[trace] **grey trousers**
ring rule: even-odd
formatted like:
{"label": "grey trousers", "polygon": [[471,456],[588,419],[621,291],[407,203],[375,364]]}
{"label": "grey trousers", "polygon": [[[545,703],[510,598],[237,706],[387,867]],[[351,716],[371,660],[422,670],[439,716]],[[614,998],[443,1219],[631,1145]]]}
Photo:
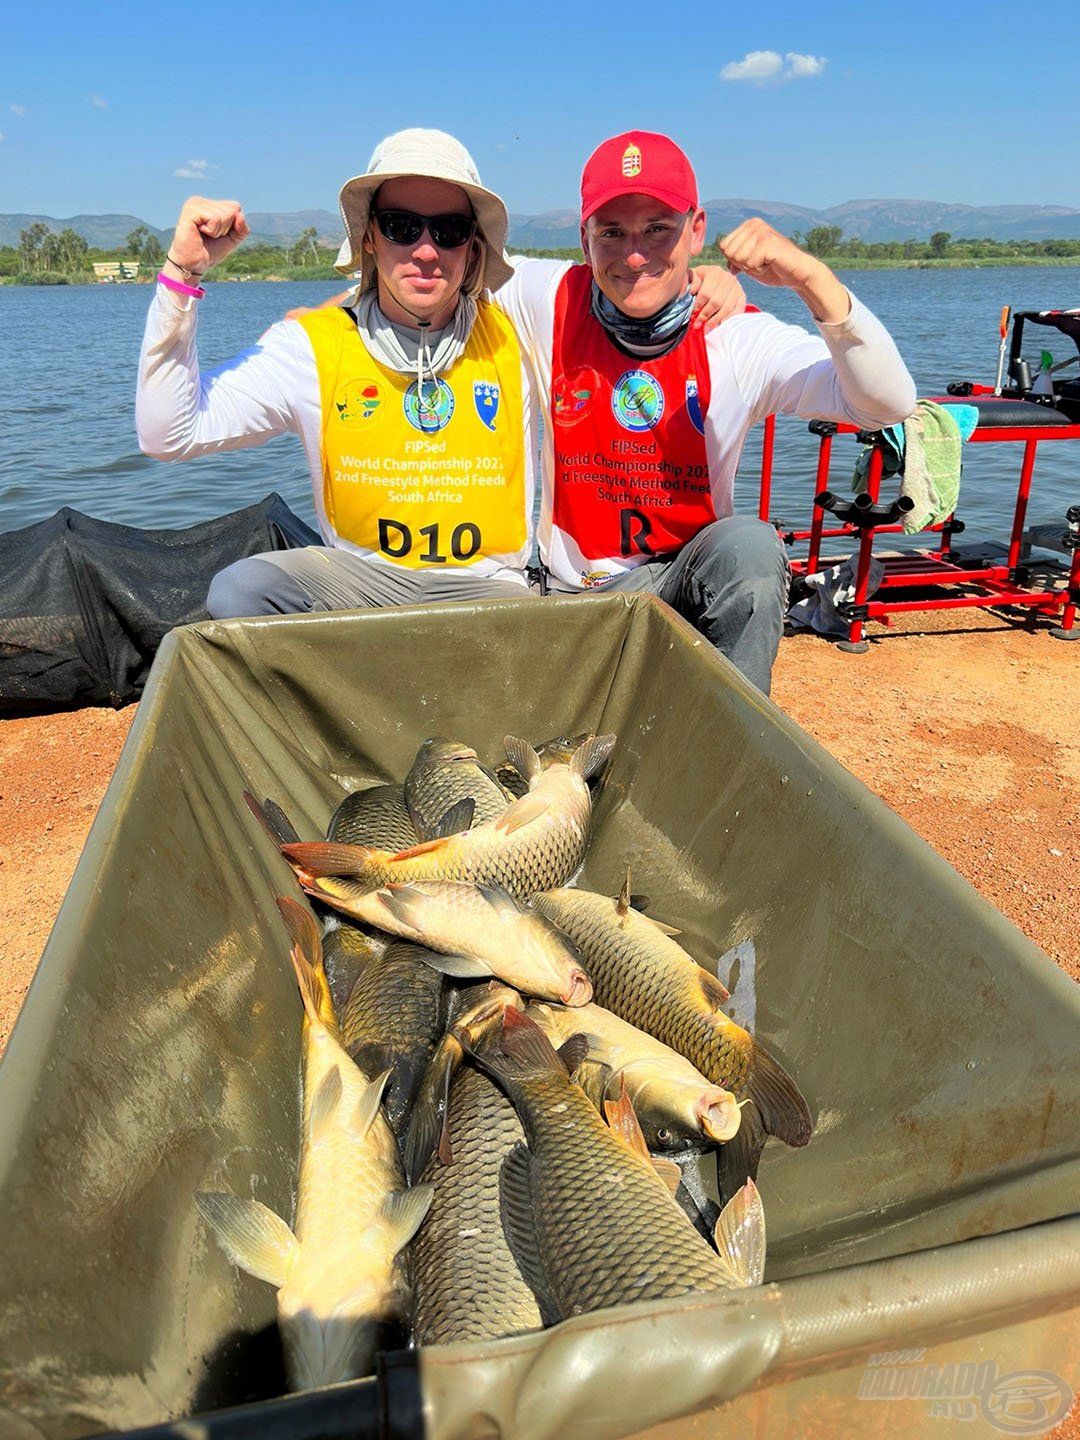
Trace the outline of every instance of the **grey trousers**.
{"label": "grey trousers", "polygon": [[772,668],[783,632],[790,573],[785,549],[773,526],[747,516],[733,516],[708,524],[670,560],[647,562],[585,593],[590,595],[619,591],[653,592],[690,622],[760,690],[769,694]]}
{"label": "grey trousers", "polygon": [[205,605],[214,619],[384,607],[445,601],[529,596],[530,590],[511,581],[474,576],[464,571],[411,570],[375,564],[365,558],[337,548],[314,546],[262,554],[236,561],[213,577]]}

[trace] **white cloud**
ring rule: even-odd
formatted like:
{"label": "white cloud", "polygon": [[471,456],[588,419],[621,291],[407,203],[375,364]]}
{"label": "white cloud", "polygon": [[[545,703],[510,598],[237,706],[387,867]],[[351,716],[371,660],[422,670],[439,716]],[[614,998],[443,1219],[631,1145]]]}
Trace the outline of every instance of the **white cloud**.
{"label": "white cloud", "polygon": [[108,108],[107,103],[100,95],[95,93],[89,97],[89,102],[91,106],[102,110]]}
{"label": "white cloud", "polygon": [[0,143],[2,143],[4,139],[4,136],[2,132],[0,132]]}
{"label": "white cloud", "polygon": [[720,71],[720,77],[727,81],[738,81],[747,80],[760,82],[778,75],[783,65],[782,57],[776,51],[749,51],[742,61],[730,62]]}
{"label": "white cloud", "polygon": [[788,52],[786,58],[789,68],[784,77],[798,78],[819,76],[824,70],[828,61],[823,57],[816,57],[812,55]]}
{"label": "white cloud", "polygon": [[18,117],[24,116],[28,113],[26,107],[20,104],[12,104],[10,107],[11,112]]}
{"label": "white cloud", "polygon": [[721,80],[734,82],[747,81],[761,86],[770,83],[782,83],[793,79],[819,76],[824,70],[827,63],[826,58],[795,52],[787,52],[785,56],[773,50],[749,51],[742,60],[729,62],[720,72]]}
{"label": "white cloud", "polygon": [[191,179],[204,179],[208,170],[215,168],[207,160],[193,159],[185,162],[183,166],[173,172],[176,177]]}

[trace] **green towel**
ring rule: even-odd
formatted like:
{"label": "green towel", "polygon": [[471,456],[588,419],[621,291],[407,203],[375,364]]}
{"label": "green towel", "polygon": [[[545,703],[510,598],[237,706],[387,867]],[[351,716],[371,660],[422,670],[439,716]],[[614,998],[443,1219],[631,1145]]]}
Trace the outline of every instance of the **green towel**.
{"label": "green towel", "polygon": [[[958,498],[961,470],[962,433],[950,409],[928,400],[920,400],[903,426],[904,452],[900,494],[913,499],[914,507],[902,520],[904,533],[914,534],[944,519],[955,510]],[[869,446],[856,471],[853,487],[856,491],[865,490]]]}

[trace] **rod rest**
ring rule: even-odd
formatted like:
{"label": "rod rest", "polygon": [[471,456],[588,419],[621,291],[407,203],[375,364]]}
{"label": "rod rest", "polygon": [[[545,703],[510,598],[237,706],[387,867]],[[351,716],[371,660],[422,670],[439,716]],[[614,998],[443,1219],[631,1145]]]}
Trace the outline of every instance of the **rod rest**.
{"label": "rod rest", "polygon": [[873,502],[868,494],[862,492],[850,500],[845,500],[825,489],[814,497],[816,505],[833,513],[838,519],[859,529],[868,529],[897,522],[914,508],[914,502],[909,496],[900,496],[888,503]]}

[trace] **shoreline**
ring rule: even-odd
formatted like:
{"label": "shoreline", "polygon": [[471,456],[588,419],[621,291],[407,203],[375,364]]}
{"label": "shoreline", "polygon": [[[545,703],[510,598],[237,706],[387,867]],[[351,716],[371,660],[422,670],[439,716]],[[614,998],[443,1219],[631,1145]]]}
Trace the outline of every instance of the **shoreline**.
{"label": "shoreline", "polygon": [[[850,257],[820,257],[833,271],[913,270],[1011,268],[1080,268],[1080,255],[1071,257],[1051,256],[1001,256],[964,258],[913,258],[877,259]],[[306,281],[345,284],[344,278],[336,270],[311,266],[313,273],[287,274],[206,275],[203,283],[214,284],[239,283],[302,283]],[[151,285],[156,277],[150,276],[121,281],[99,281],[95,276],[81,274],[60,276],[60,272],[52,272],[56,277],[25,281],[13,276],[0,276],[0,287],[9,286],[22,289],[85,286]],[[715,263],[697,258],[692,263]]]}

